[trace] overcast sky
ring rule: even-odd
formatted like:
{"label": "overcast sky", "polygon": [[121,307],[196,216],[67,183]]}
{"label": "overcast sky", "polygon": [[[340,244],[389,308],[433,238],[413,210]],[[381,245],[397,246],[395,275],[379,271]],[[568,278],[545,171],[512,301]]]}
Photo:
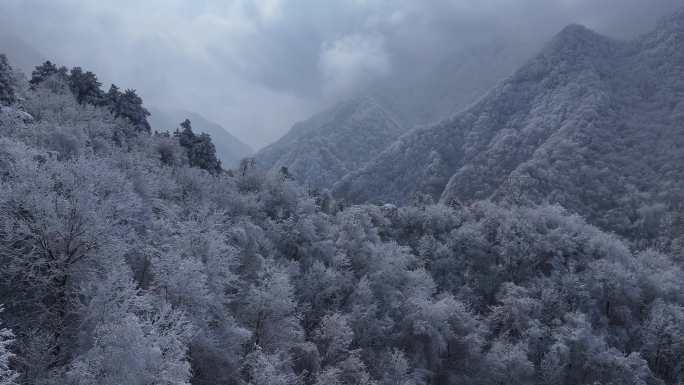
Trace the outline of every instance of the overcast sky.
{"label": "overcast sky", "polygon": [[426,68],[453,52],[499,40],[509,44],[541,44],[568,23],[580,23],[614,37],[628,38],[652,28],[657,19],[683,5],[682,0],[0,0],[0,22],[13,30],[45,57],[69,66],[79,65],[96,73],[104,83],[114,82],[122,87],[137,89],[147,104],[182,108],[195,111],[219,123],[257,149],[278,138],[295,122],[338,100],[356,94],[363,86],[379,79],[393,79],[417,66]]}

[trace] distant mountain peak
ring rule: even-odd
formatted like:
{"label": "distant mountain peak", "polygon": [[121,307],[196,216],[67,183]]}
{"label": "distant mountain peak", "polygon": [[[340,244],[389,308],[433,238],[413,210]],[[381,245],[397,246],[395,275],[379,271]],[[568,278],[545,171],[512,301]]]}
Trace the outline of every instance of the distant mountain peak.
{"label": "distant mountain peak", "polygon": [[660,23],[658,28],[661,29],[663,28],[672,30],[673,29],[680,31],[684,31],[684,6],[680,8],[675,12],[663,18]]}
{"label": "distant mountain peak", "polygon": [[242,158],[252,155],[254,151],[252,148],[233,135],[220,125],[209,120],[197,113],[181,109],[167,108],[161,108],[149,107],[151,114],[150,121],[153,128],[158,131],[172,131],[178,128],[178,124],[187,118],[191,121],[193,129],[197,134],[206,133],[210,135],[217,151],[217,155],[226,168],[236,167]]}
{"label": "distant mountain peak", "polygon": [[681,39],[684,35],[684,6],[676,12],[660,20],[658,25],[655,30],[646,36],[651,38],[650,40],[664,41],[669,40],[674,36],[679,36]]}
{"label": "distant mountain peak", "polygon": [[659,51],[665,50],[670,52],[670,56],[675,56],[681,59],[684,55],[682,52],[684,47],[684,6],[675,13],[662,19],[655,30],[643,36],[640,40],[645,49],[651,49],[657,56]]}
{"label": "distant mountain peak", "polygon": [[289,132],[277,142],[261,150],[257,155],[257,161],[264,168],[276,170],[286,166],[297,180],[312,187],[329,188],[344,175],[359,168],[405,132],[403,125],[379,102],[373,96],[363,96],[341,102],[329,109],[316,115],[305,121],[295,124]]}
{"label": "distant mountain peak", "polygon": [[665,21],[657,30],[636,41],[617,41],[599,34],[581,25],[570,25],[557,34],[544,50],[470,108],[439,124],[411,131],[400,138],[358,171],[348,174],[335,186],[333,193],[338,197],[353,202],[406,202],[414,196],[428,195],[447,204],[453,200],[466,203],[483,199],[511,199],[517,202],[548,202],[557,203],[621,234],[628,234],[634,224],[629,221],[636,206],[654,204],[660,191],[682,191],[678,184],[683,178],[684,132],[681,128],[684,117],[682,80],[684,73],[684,12],[680,12]]}
{"label": "distant mountain peak", "polygon": [[605,53],[607,48],[609,52],[613,51],[609,47],[616,42],[580,24],[570,24],[558,33],[545,48],[542,54],[561,55],[570,58],[574,55],[584,56]]}
{"label": "distant mountain peak", "polygon": [[572,23],[563,28],[560,32],[556,34],[556,37],[570,36],[581,37],[587,37],[591,38],[592,36],[597,35],[594,31],[585,26],[581,24],[576,23]]}
{"label": "distant mountain peak", "polygon": [[356,114],[378,110],[385,110],[374,97],[367,95],[355,98],[340,103],[333,108],[336,116],[352,117]]}

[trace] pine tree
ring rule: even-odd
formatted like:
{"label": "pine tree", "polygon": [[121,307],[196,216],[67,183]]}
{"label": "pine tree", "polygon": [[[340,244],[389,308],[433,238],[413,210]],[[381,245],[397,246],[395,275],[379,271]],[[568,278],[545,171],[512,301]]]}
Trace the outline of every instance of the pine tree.
{"label": "pine tree", "polygon": [[69,82],[70,88],[76,99],[79,104],[101,105],[104,101],[104,94],[101,88],[101,84],[98,80],[96,75],[89,71],[85,72],[79,67],[75,67],[70,71]]}
{"label": "pine tree", "polygon": [[179,125],[183,130],[177,130],[175,134],[177,138],[178,136],[179,144],[187,149],[191,148],[196,138],[196,137],[192,129],[191,123],[189,119],[187,119]]}
{"label": "pine tree", "polygon": [[150,115],[149,111],[143,107],[143,101],[141,97],[137,95],[136,90],[128,89],[122,93],[116,85],[112,84],[108,92],[103,95],[103,102],[116,117],[121,117],[125,118],[135,126],[138,132],[144,132],[149,134],[151,131],[151,127],[147,119]]}
{"label": "pine tree", "polygon": [[32,89],[51,78],[56,77],[60,80],[66,80],[68,77],[68,71],[66,67],[58,67],[50,61],[48,60],[41,65],[37,66],[33,72],[32,71],[32,76],[29,82]]}
{"label": "pine tree", "polygon": [[109,107],[110,111],[117,111],[120,98],[121,98],[121,93],[119,87],[112,83],[109,90],[104,96],[104,103]]}
{"label": "pine tree", "polygon": [[13,69],[8,63],[6,56],[4,54],[0,54],[0,105],[6,104],[5,105],[13,103],[16,99],[14,87],[14,82]]}
{"label": "pine tree", "polygon": [[203,133],[198,136],[193,132],[190,120],[186,119],[181,125],[182,130],[177,130],[175,135],[178,139],[181,146],[185,148],[189,160],[190,166],[200,168],[206,170],[213,175],[222,172],[221,163],[216,156],[216,150],[209,134]]}

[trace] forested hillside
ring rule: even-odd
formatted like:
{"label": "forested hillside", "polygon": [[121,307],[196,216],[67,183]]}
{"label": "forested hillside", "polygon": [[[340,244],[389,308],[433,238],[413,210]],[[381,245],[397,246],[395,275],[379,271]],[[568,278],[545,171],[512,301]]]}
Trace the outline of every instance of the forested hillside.
{"label": "forested hillside", "polygon": [[341,103],[326,111],[320,113],[308,120],[297,124],[280,140],[257,153],[256,157],[257,165],[268,170],[278,171],[284,167],[300,184],[317,189],[331,188],[334,183],[350,172],[360,168],[383,150],[406,130],[402,124],[376,100],[371,97],[362,97]]}
{"label": "forested hillside", "polygon": [[488,43],[464,52],[442,52],[438,61],[427,67],[412,67],[408,73],[401,73],[365,86],[358,96],[343,101],[305,121],[295,124],[282,138],[258,152],[255,156],[258,167],[276,172],[285,166],[296,180],[315,189],[332,189],[333,185],[348,174],[358,171],[388,147],[403,134],[415,127],[429,125],[451,116],[466,108],[514,70],[527,57],[528,47],[510,43],[510,48]]}
{"label": "forested hillside", "polygon": [[470,109],[451,119],[432,127],[416,130],[402,137],[363,169],[347,176],[336,187],[336,194],[353,202],[407,202],[423,194],[446,203],[466,203],[484,199],[522,203],[557,203],[589,219],[591,223],[634,239],[642,247],[682,250],[683,239],[684,143],[683,117],[684,79],[684,13],[680,12],[661,23],[655,31],[631,42],[614,41],[577,25],[567,27],[552,40],[542,52]]}
{"label": "forested hillside", "polygon": [[254,150],[227,131],[220,125],[210,121],[198,114],[193,112],[175,109],[154,108],[150,108],[150,124],[153,129],[159,131],[165,131],[174,130],[178,123],[186,119],[190,120],[194,132],[199,133],[205,133],[211,136],[212,142],[215,147],[217,156],[227,168],[237,167],[241,160],[253,154]]}
{"label": "forested hillside", "polygon": [[680,259],[652,250],[637,251],[617,236],[605,233],[556,205],[520,207],[507,203],[476,202],[451,206],[421,202],[405,207],[363,205],[344,207],[328,194],[310,194],[285,173],[264,174],[247,161],[234,170],[222,170],[209,136],[195,135],[188,121],[174,133],[151,133],[141,99],[132,90],[103,92],[94,74],[77,69],[69,71],[49,63],[40,66],[28,82],[14,74],[2,58],[0,66],[0,301],[4,306],[0,336],[0,384],[150,385],[191,384],[317,385],[352,384],[677,384],[684,381],[684,286]]}

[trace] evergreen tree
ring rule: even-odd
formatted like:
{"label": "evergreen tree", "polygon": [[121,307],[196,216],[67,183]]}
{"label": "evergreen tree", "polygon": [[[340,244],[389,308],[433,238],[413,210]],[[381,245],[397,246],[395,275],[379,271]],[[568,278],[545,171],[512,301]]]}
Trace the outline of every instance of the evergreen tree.
{"label": "evergreen tree", "polygon": [[32,73],[32,76],[29,82],[32,89],[51,78],[56,77],[60,80],[66,80],[68,77],[68,70],[64,67],[58,67],[50,61],[48,60],[41,65],[37,66]]}
{"label": "evergreen tree", "polygon": [[0,105],[7,105],[13,103],[16,99],[14,87],[15,83],[12,67],[8,63],[6,56],[4,54],[0,54]]}
{"label": "evergreen tree", "polygon": [[119,101],[121,97],[121,93],[119,87],[112,83],[109,90],[104,96],[104,103],[108,106],[110,110],[114,112],[118,110]]}
{"label": "evergreen tree", "polygon": [[101,84],[98,80],[96,75],[89,71],[85,72],[79,67],[75,67],[70,71],[69,82],[70,88],[79,104],[101,105],[104,100],[104,94],[101,88]]}
{"label": "evergreen tree", "polygon": [[149,111],[143,107],[143,101],[137,94],[135,90],[127,89],[122,93],[116,85],[112,84],[109,90],[104,96],[104,103],[115,116],[125,118],[132,123],[138,132],[144,132],[149,134],[151,131],[151,127],[147,119],[150,115]]}
{"label": "evergreen tree", "polygon": [[216,156],[216,150],[209,134],[203,133],[198,136],[193,132],[190,120],[186,119],[181,125],[182,130],[177,130],[175,134],[179,141],[179,144],[186,149],[189,162],[192,167],[197,167],[206,170],[212,174],[216,174],[222,172],[221,163]]}
{"label": "evergreen tree", "polygon": [[187,149],[187,148],[191,148],[197,136],[193,132],[190,120],[187,119],[181,123],[180,126],[182,130],[176,132],[177,138],[178,136],[179,144]]}
{"label": "evergreen tree", "polygon": [[151,128],[146,118],[151,114],[143,106],[143,101],[137,94],[135,90],[127,89],[121,96],[119,106],[118,114],[126,118],[142,131],[149,133]]}

